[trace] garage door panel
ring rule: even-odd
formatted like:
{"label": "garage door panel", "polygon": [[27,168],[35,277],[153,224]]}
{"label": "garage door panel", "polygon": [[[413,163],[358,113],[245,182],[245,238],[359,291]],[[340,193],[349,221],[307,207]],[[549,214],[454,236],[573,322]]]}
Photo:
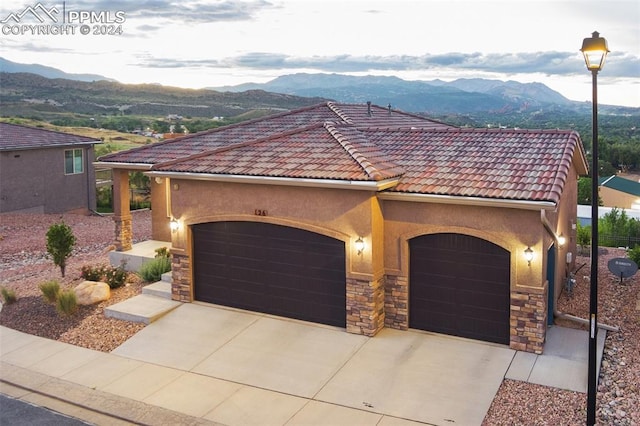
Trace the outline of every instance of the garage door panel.
{"label": "garage door panel", "polygon": [[464,317],[459,319],[459,328],[463,330],[467,335],[466,337],[482,340],[491,341],[495,341],[500,339],[502,332],[502,324],[499,322],[480,320],[473,318],[466,318]]}
{"label": "garage door panel", "polygon": [[304,230],[259,222],[217,222],[192,226],[194,246],[194,283],[196,299],[266,313],[344,327],[346,323],[346,282],[344,242]]}
{"label": "garage door panel", "polygon": [[429,303],[440,301],[448,303],[455,303],[456,297],[456,290],[449,287],[435,286],[431,287],[415,286],[410,291],[412,292],[412,296],[417,302],[422,301]]}
{"label": "garage door panel", "polygon": [[432,234],[415,238],[410,241],[409,321],[410,327],[487,341],[508,344],[509,336],[510,253],[493,243],[475,237],[459,234]]}
{"label": "garage door panel", "polygon": [[504,295],[505,283],[501,281],[486,281],[486,277],[478,277],[476,272],[476,275],[469,278],[457,277],[456,283],[456,287],[458,290],[480,294],[500,295]]}

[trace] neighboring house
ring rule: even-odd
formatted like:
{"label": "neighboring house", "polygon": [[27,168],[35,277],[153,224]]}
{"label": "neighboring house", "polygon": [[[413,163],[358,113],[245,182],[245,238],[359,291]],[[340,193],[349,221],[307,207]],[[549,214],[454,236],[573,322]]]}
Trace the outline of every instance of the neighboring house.
{"label": "neighboring house", "polygon": [[87,213],[96,207],[94,161],[94,152],[93,145],[102,142],[88,137],[6,123],[0,123],[0,213],[10,212],[57,213],[70,212]]}
{"label": "neighboring house", "polygon": [[[542,353],[547,328],[567,270],[567,252],[575,252],[577,177],[587,173],[584,149],[576,131],[546,130],[459,129],[431,120],[377,106],[327,103],[220,128],[101,157],[98,165],[113,168],[117,251],[132,248],[132,217],[128,209],[128,172],[141,169],[152,177],[153,239],[171,242],[173,298],[184,302],[201,301],[347,328],[348,332],[372,336],[384,327],[400,329],[414,328],[504,344],[518,350]],[[169,227],[172,218],[178,226],[172,232]]]}
{"label": "neighboring house", "polygon": [[602,201],[602,205],[608,207],[617,207],[621,209],[640,209],[640,183],[638,182],[614,175],[599,179],[599,193]]}

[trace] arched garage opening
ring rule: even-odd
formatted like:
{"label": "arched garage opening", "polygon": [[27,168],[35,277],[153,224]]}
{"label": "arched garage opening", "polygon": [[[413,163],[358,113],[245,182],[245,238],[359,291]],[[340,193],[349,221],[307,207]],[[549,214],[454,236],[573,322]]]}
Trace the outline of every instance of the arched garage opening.
{"label": "arched garage opening", "polygon": [[451,233],[422,235],[410,240],[409,327],[446,334],[509,345],[510,267],[510,252],[488,241],[473,236]]}
{"label": "arched garage opening", "polygon": [[345,246],[343,241],[308,231],[285,226],[259,222],[229,221],[192,225],[193,247],[194,291],[196,300],[238,308],[319,323],[342,327],[346,327],[346,291]]}

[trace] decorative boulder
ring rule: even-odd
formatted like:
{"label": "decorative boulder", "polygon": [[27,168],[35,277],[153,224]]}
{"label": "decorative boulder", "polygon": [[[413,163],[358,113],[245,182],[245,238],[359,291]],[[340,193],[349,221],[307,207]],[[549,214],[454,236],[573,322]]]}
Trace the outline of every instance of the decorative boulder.
{"label": "decorative boulder", "polygon": [[74,291],[77,297],[77,303],[80,305],[89,305],[110,299],[110,288],[108,284],[103,282],[85,281],[75,286]]}

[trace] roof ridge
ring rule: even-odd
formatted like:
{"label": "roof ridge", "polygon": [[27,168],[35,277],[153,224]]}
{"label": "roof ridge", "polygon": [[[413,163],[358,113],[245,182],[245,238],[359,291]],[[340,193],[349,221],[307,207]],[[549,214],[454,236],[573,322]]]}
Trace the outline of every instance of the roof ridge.
{"label": "roof ridge", "polygon": [[[358,164],[369,177],[377,181],[391,177],[387,174],[384,173],[355,146],[343,132],[332,122],[325,122],[324,127],[332,136]],[[385,161],[391,164],[392,168],[396,169],[394,176],[398,176],[404,174],[404,170],[401,170],[401,167],[391,160],[385,159]],[[343,128],[347,128],[357,132],[360,138],[365,138],[355,126],[343,126]],[[380,154],[383,154],[377,146],[373,145]]]}
{"label": "roof ridge", "polygon": [[163,167],[174,165],[183,162],[208,156],[213,154],[220,153],[243,147],[249,146],[263,142],[294,134],[323,126],[323,123],[314,123],[314,124],[289,130],[268,136],[228,145],[218,147],[214,149],[202,151],[194,154],[154,164],[151,169],[152,170]]}
{"label": "roof ridge", "polygon": [[336,103],[329,101],[327,104],[328,108],[341,118],[341,120],[349,124],[353,124],[353,120],[349,117],[340,109],[336,106]]}
{"label": "roof ridge", "polygon": [[[166,145],[183,141],[190,138],[197,137],[231,129],[268,120],[306,111],[326,105],[326,103],[317,103],[315,104],[306,106],[291,110],[283,111],[279,113],[272,114],[248,120],[225,125],[178,137],[164,140],[147,145],[131,148],[127,151],[134,152],[149,149],[154,149],[152,147]],[[118,152],[110,153],[100,157],[100,159],[108,158],[109,156],[118,154]]]}

